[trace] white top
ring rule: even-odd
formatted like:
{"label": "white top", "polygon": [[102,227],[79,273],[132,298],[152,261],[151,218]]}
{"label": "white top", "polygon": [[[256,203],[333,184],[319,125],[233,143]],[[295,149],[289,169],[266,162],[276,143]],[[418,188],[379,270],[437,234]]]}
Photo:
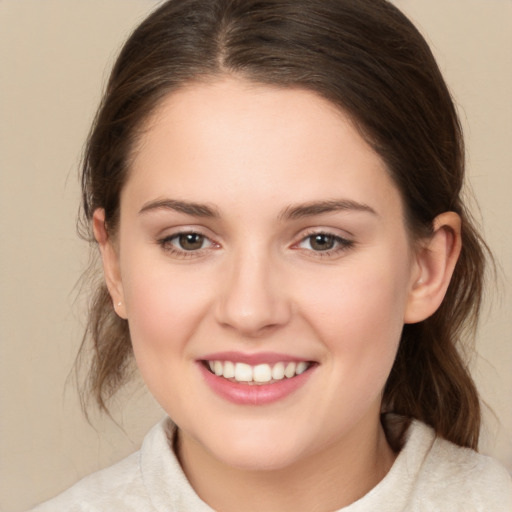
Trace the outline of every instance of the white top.
{"label": "white top", "polygon": [[[429,427],[415,420],[409,428],[405,445],[386,477],[364,497],[341,510],[345,512],[441,512],[512,512],[512,479],[503,467],[490,458],[436,437],[434,431]],[[153,427],[147,435],[140,450],[113,466],[88,476],[57,497],[35,508],[32,512],[213,512],[211,508],[198,497],[187,480],[172,450],[170,441],[174,427],[168,418]]]}

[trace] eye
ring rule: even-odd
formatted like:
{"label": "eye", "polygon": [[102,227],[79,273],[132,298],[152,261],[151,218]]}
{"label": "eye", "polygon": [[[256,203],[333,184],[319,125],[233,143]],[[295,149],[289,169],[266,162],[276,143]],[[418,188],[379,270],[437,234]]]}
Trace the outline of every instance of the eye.
{"label": "eye", "polygon": [[304,249],[320,253],[326,253],[330,254],[339,252],[349,248],[353,245],[352,241],[330,233],[316,232],[305,237],[299,242],[298,246],[300,249]]}
{"label": "eye", "polygon": [[334,236],[326,234],[320,233],[319,234],[311,235],[301,242],[300,246],[304,248],[304,244],[306,247],[316,251],[325,251],[330,250],[334,248],[336,244],[336,240]]}
{"label": "eye", "polygon": [[171,239],[171,243],[176,246],[183,250],[188,251],[195,251],[204,248],[206,242],[206,246],[209,243],[206,237],[200,234],[196,233],[182,233],[177,235]]}
{"label": "eye", "polygon": [[184,255],[189,254],[213,247],[215,244],[206,236],[196,232],[183,232],[168,236],[158,241],[165,251],[177,255]]}

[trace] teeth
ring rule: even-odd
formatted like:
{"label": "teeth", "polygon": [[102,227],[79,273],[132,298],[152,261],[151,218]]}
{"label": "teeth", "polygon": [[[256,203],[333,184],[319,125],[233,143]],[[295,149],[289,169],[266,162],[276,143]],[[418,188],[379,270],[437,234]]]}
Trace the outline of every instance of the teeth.
{"label": "teeth", "polygon": [[236,373],[235,372],[235,365],[231,361],[227,361],[224,363],[223,376],[226,378],[234,378]]}
{"label": "teeth", "polygon": [[224,375],[223,374],[223,366],[222,362],[218,361],[215,361],[214,364],[214,373],[218,376]]}
{"label": "teeth", "polygon": [[299,375],[305,372],[307,368],[307,363],[302,361],[297,364],[296,370],[296,374]]}
{"label": "teeth", "polygon": [[291,362],[289,363],[288,363],[284,371],[284,375],[288,378],[294,377],[296,369],[296,364],[292,362]]}
{"label": "teeth", "polygon": [[281,380],[284,378],[285,372],[285,367],[284,363],[280,362],[277,362],[272,369],[272,378],[276,380]]}
{"label": "teeth", "polygon": [[310,364],[304,361],[298,363],[292,362],[285,363],[281,362],[276,363],[272,366],[268,364],[260,364],[253,366],[245,363],[226,361],[220,361],[208,361],[208,366],[215,375],[223,377],[227,379],[233,379],[238,382],[253,383],[266,383],[273,380],[278,381],[286,378],[290,378],[303,373],[309,368]]}
{"label": "teeth", "polygon": [[269,382],[272,378],[272,374],[270,366],[267,364],[261,364],[254,367],[253,372],[253,380],[256,382]]}
{"label": "teeth", "polygon": [[243,382],[249,382],[253,380],[253,373],[252,368],[250,365],[243,363],[236,363],[235,368],[235,373],[234,377],[236,381]]}

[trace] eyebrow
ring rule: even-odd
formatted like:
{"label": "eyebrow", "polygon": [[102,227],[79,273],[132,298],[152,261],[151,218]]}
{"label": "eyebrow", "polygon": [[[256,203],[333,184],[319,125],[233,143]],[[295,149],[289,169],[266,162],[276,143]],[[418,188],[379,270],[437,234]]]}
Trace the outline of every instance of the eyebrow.
{"label": "eyebrow", "polygon": [[[307,217],[342,211],[352,211],[369,213],[373,215],[378,216],[377,212],[368,205],[351,200],[344,199],[333,200],[315,201],[302,204],[286,206],[278,216],[278,220],[296,220]],[[207,204],[171,199],[159,199],[146,203],[138,213],[141,214],[157,210],[172,210],[192,216],[204,218],[219,218],[220,214],[216,208]]]}
{"label": "eyebrow", "polygon": [[373,215],[378,216],[377,212],[373,208],[368,205],[351,200],[345,199],[340,199],[338,200],[330,200],[311,202],[294,206],[289,206],[283,210],[279,217],[280,220],[296,220],[306,217],[319,215],[341,211],[353,211],[369,213]]}
{"label": "eyebrow", "polygon": [[220,217],[217,209],[206,204],[172,199],[158,199],[158,200],[147,202],[138,213],[141,214],[157,210],[171,210],[197,217],[212,218],[216,218]]}

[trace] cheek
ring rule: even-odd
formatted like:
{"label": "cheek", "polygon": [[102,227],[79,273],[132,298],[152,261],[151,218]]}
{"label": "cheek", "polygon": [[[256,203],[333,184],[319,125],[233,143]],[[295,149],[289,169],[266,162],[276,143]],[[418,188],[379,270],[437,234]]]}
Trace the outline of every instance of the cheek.
{"label": "cheek", "polygon": [[129,272],[124,283],[124,290],[128,320],[135,359],[141,375],[151,393],[171,417],[179,417],[179,412],[186,409],[191,401],[190,390],[182,384],[192,378],[190,373],[195,366],[182,363],[194,361],[194,346],[191,342],[210,301],[210,290],[206,287],[200,286],[201,280],[192,280],[184,273],[170,271],[167,265],[142,272]]}
{"label": "cheek", "polygon": [[389,326],[392,330],[401,329],[408,292],[408,262],[404,261],[392,266],[370,260],[368,265],[361,261],[340,270],[336,269],[323,275],[317,273],[311,281],[310,286],[306,283],[302,292],[306,306],[305,315],[309,309],[311,320],[317,318],[316,324],[324,326],[327,332],[341,335],[345,331],[356,333],[372,332],[380,328],[385,329]]}
{"label": "cheek", "polygon": [[394,360],[402,332],[405,308],[408,294],[409,270],[409,262],[406,257],[395,257],[391,252],[385,259],[383,254],[380,259],[372,258],[367,261],[361,259],[341,270],[326,275],[320,280],[316,275],[314,293],[308,286],[309,294],[304,288],[304,315],[315,329],[317,337],[322,340],[335,368],[335,373],[353,385],[376,387],[384,385]]}
{"label": "cheek", "polygon": [[168,362],[174,360],[170,356],[182,353],[187,349],[187,341],[191,338],[211,300],[211,282],[200,272],[196,271],[192,273],[185,268],[174,268],[164,260],[156,264],[143,264],[152,260],[145,254],[133,250],[127,252],[130,256],[122,268],[123,289],[133,346],[139,366],[156,365],[164,361]]}

